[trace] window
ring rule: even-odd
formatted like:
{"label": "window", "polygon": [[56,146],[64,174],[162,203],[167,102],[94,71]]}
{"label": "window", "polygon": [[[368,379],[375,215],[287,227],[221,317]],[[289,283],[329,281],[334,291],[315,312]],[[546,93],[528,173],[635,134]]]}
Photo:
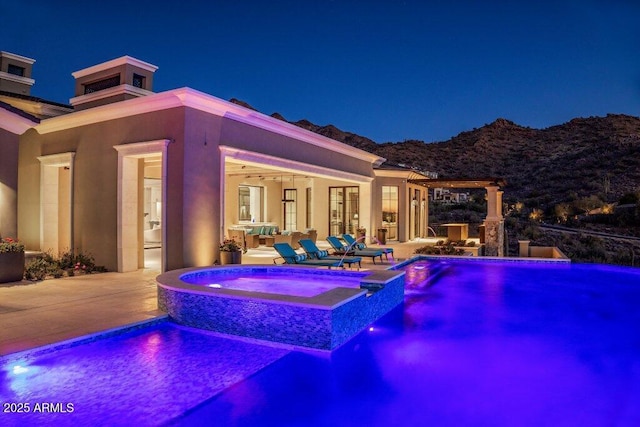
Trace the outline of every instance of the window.
{"label": "window", "polygon": [[382,186],[382,228],[387,229],[387,238],[393,240],[397,239],[398,225],[397,221],[398,219],[398,209],[399,205],[398,194],[399,194],[397,186]]}
{"label": "window", "polygon": [[311,224],[312,224],[311,211],[312,213],[312,190],[309,186],[309,188],[306,188],[306,228],[308,229],[313,228]]}
{"label": "window", "polygon": [[18,76],[24,77],[25,72],[25,68],[12,64],[8,64],[8,67],[7,72],[10,74]]}
{"label": "window", "polygon": [[143,89],[145,88],[144,83],[145,85],[145,77],[141,75],[133,73],[133,86],[139,88]]}
{"label": "window", "polygon": [[84,85],[84,94],[89,94],[91,93],[120,85],[120,74],[112,77],[91,83]]}
{"label": "window", "polygon": [[287,230],[293,231],[297,230],[297,208],[296,204],[297,194],[297,189],[284,189],[284,201],[283,199],[284,206],[284,229]]}
{"label": "window", "polygon": [[420,228],[421,222],[421,216],[420,199],[421,193],[419,189],[409,189],[409,198],[411,201],[410,220],[413,225],[410,231],[410,238],[413,239],[421,236]]}
{"label": "window", "polygon": [[238,199],[239,203],[239,221],[263,222],[263,211],[264,189],[263,187],[249,186],[239,186],[239,195]]}
{"label": "window", "polygon": [[355,234],[356,230],[359,226],[359,187],[329,187],[329,230],[331,235],[339,235],[347,233],[351,234]]}

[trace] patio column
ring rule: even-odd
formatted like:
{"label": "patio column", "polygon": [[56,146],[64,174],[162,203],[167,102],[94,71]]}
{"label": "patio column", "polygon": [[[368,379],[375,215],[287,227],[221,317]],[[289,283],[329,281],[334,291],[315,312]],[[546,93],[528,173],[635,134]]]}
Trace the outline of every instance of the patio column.
{"label": "patio column", "polygon": [[490,256],[504,256],[504,219],[502,213],[502,199],[503,191],[499,190],[499,186],[486,186],[487,194],[487,216],[484,222],[485,228],[485,255]]}

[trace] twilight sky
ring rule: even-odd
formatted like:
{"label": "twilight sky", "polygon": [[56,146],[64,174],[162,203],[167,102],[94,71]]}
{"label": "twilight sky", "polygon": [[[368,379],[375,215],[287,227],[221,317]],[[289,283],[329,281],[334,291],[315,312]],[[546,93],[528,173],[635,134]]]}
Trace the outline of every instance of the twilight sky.
{"label": "twilight sky", "polygon": [[154,0],[121,1],[0,0],[0,49],[35,59],[32,95],[66,104],[73,95],[73,72],[126,54],[158,66],[154,81],[154,92],[187,86],[223,99],[240,98],[267,115],[277,111],[289,120],[307,119],[319,125],[330,124],[381,142],[409,140],[440,141],[503,117],[525,126],[544,128],[578,117],[601,116],[614,112],[640,116],[640,2],[636,0],[459,0],[369,0],[174,1],[169,4]]}

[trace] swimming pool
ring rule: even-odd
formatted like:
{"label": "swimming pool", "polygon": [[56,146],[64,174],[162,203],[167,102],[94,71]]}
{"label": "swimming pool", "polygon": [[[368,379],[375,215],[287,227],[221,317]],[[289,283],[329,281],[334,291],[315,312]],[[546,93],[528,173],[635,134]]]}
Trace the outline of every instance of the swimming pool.
{"label": "swimming pool", "polygon": [[[457,260],[433,261],[422,259],[402,267],[412,279],[408,284],[404,303],[333,353],[298,351],[247,341],[241,341],[164,322],[117,336],[27,359],[24,363],[3,358],[1,402],[73,402],[73,414],[40,414],[37,420],[64,425],[83,421],[114,425],[135,422],[141,425],[267,425],[445,425],[536,426],[543,425],[640,426],[640,269],[593,265],[565,265]],[[37,415],[2,414],[3,425],[22,425]],[[16,365],[28,371],[14,370]]]}

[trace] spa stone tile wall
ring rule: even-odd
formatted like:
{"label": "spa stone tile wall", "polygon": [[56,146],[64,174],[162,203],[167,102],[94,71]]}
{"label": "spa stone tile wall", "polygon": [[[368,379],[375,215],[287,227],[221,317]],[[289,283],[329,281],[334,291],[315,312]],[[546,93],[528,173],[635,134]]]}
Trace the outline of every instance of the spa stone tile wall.
{"label": "spa stone tile wall", "polygon": [[336,348],[364,329],[368,325],[402,302],[404,293],[404,276],[400,276],[386,284],[383,289],[368,296],[363,294],[335,308],[298,304],[288,304],[282,301],[264,300],[252,298],[232,298],[222,295],[195,293],[158,287],[158,299],[160,308],[168,313],[172,320],[180,324],[221,333],[277,342],[298,346],[329,350]]}

